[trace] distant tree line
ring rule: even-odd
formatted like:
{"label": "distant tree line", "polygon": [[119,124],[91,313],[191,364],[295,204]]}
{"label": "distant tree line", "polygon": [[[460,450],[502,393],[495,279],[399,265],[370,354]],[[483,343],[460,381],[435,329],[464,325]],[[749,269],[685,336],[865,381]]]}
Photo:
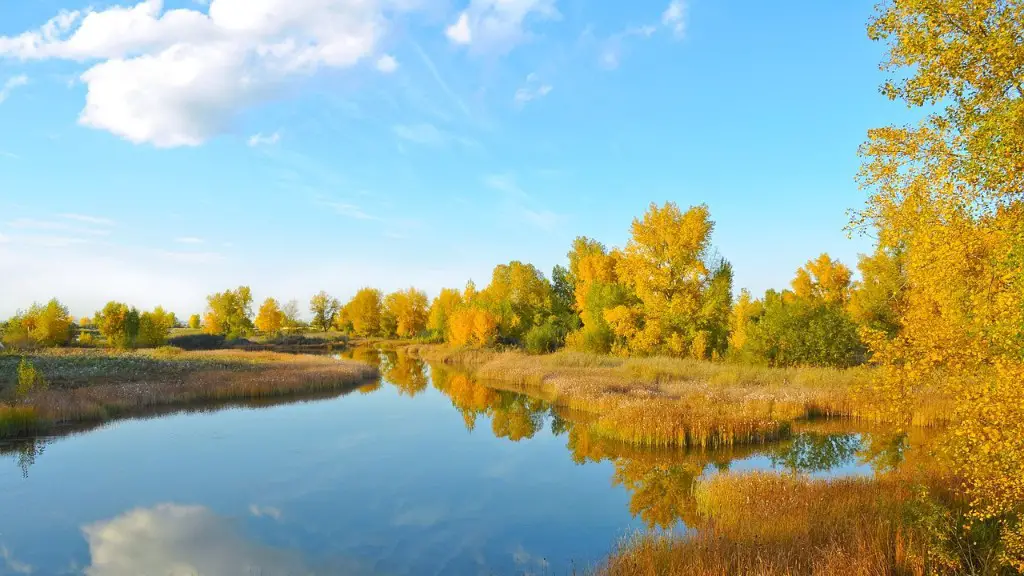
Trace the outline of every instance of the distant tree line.
{"label": "distant tree line", "polygon": [[[549,278],[533,265],[517,261],[497,265],[483,290],[470,281],[463,289],[445,288],[431,301],[424,292],[413,287],[388,294],[366,286],[345,303],[323,291],[309,299],[309,323],[301,321],[298,302],[267,298],[254,314],[251,288],[243,286],[208,296],[206,311],[189,317],[186,327],[234,340],[258,334],[270,337],[302,330],[335,331],[355,337],[414,338],[460,346],[520,347],[532,353],[547,353],[563,348],[602,354],[689,357],[700,360],[728,359],[779,366],[812,365],[848,367],[863,362],[868,354],[860,336],[863,327],[895,337],[904,282],[900,254],[889,249],[860,259],[861,281],[853,282],[851,269],[824,253],[798,270],[788,290],[767,292],[758,299],[743,289],[733,301],[733,267],[710,246],[714,223],[703,204],[684,211],[672,202],[654,206],[632,223],[630,238],[623,248],[610,248],[591,238],[577,237],[567,255],[567,266],[555,266]],[[2,325],[2,340],[9,346],[64,346],[76,342],[90,344],[97,333],[113,348],[163,346],[178,318],[158,307],[148,313],[118,302],[110,302],[91,319],[74,320],[58,300],[22,311]]]}

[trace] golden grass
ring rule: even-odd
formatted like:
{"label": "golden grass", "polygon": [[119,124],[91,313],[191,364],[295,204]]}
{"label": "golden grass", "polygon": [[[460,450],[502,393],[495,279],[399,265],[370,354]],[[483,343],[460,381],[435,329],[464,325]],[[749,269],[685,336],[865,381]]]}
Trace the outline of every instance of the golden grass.
{"label": "golden grass", "polygon": [[[986,542],[966,543],[976,549],[959,555],[940,553],[926,526],[913,513],[918,505],[916,483],[901,475],[860,479],[814,480],[799,476],[757,473],[719,475],[698,484],[694,491],[700,523],[696,531],[684,536],[639,535],[625,541],[595,573],[604,576],[704,576],[741,574],[759,576],[921,575],[925,574],[1000,573],[992,564],[977,563],[978,551]],[[924,482],[944,482],[934,477]]]}
{"label": "golden grass", "polygon": [[[703,448],[773,441],[787,436],[793,421],[824,416],[873,420],[881,416],[859,400],[856,390],[872,378],[871,369],[790,368],[784,369],[670,358],[621,358],[564,351],[546,356],[532,356],[517,352],[498,352],[476,349],[451,349],[440,346],[407,346],[406,351],[430,360],[472,369],[478,377],[521,391],[539,392],[551,402],[595,414],[594,429],[610,437],[636,444]],[[925,426],[944,422],[946,403],[934,397],[922,405],[914,422]]]}
{"label": "golden grass", "polygon": [[[35,392],[21,405],[0,410],[0,437],[19,436],[44,431],[53,427],[86,422],[98,422],[138,413],[156,407],[271,398],[354,388],[378,377],[377,368],[362,363],[319,356],[226,350],[202,352],[187,352],[167,348],[148,351],[122,352],[91,350],[68,350],[46,351],[28,356],[49,382],[48,389]],[[9,398],[16,356],[0,356],[0,389]],[[33,418],[27,419],[23,410],[32,410]]]}

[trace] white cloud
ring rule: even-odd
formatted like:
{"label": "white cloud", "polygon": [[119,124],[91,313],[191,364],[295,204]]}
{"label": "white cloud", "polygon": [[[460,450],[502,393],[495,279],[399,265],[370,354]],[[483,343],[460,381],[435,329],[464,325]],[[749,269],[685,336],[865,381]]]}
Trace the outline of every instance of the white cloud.
{"label": "white cloud", "polygon": [[398,62],[393,56],[385,54],[378,58],[375,64],[376,69],[382,73],[389,74],[397,70],[398,66]]}
{"label": "white cloud", "polygon": [[280,133],[276,132],[269,135],[263,135],[262,133],[258,133],[250,137],[247,142],[249,147],[255,147],[278,144],[280,137]]}
{"label": "white cloud", "polygon": [[549,84],[540,82],[536,74],[531,74],[527,76],[525,85],[517,90],[514,96],[514,100],[518,105],[523,106],[529,102],[546,96],[552,91],[553,87]]}
{"label": "white cloud", "polygon": [[175,243],[196,245],[205,243],[204,239],[196,237],[180,237],[175,239]]}
{"label": "white cloud", "polygon": [[459,16],[456,22],[446,29],[446,35],[453,43],[470,46],[475,52],[506,53],[520,43],[529,39],[531,35],[526,29],[528,20],[554,20],[562,17],[555,6],[555,0],[471,0],[469,5]]}
{"label": "white cloud", "polygon": [[0,88],[0,105],[4,102],[16,88],[27,85],[29,81],[27,76],[23,75],[19,75],[9,78]]}
{"label": "white cloud", "polygon": [[12,37],[0,37],[0,56],[25,60],[60,59],[91,63],[80,78],[87,88],[86,105],[79,118],[81,125],[104,130],[136,143],[148,143],[159,147],[196,146],[226,129],[239,110],[273,96],[280,85],[298,75],[310,74],[322,68],[347,68],[372,56],[386,29],[389,13],[415,8],[402,0],[211,0],[207,9],[165,9],[163,0],[144,0],[131,7],[115,6],[98,11],[62,12],[38,29]]}
{"label": "white cloud", "polygon": [[656,26],[646,25],[645,26],[629,27],[609,37],[602,45],[599,60],[600,65],[604,68],[612,71],[620,66],[624,51],[626,51],[627,40],[635,37],[643,39],[650,38],[657,30]]}
{"label": "white cloud", "polygon": [[672,29],[673,33],[677,38],[681,38],[685,34],[686,26],[686,8],[683,0],[672,0],[662,15],[661,21],[663,25]]}
{"label": "white cloud", "polygon": [[469,44],[472,39],[472,33],[469,26],[469,16],[467,12],[462,12],[457,21],[446,29],[446,36],[453,42],[459,44]]}

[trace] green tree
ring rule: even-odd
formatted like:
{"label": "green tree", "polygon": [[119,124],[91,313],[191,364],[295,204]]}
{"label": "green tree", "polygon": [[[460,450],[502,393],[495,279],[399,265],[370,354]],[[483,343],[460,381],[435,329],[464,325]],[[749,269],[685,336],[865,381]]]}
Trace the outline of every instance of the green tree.
{"label": "green tree", "polygon": [[251,290],[246,286],[242,286],[236,289],[214,294],[207,297],[207,309],[204,319],[204,330],[211,334],[223,334],[229,339],[241,338],[252,333],[254,329],[253,323],[252,300]]}
{"label": "green tree", "polygon": [[889,338],[896,336],[900,329],[902,312],[905,308],[907,281],[900,251],[880,248],[871,256],[861,255],[858,264],[861,279],[853,285],[848,309],[855,322],[870,329],[884,332]]}
{"label": "green tree", "polygon": [[188,327],[191,329],[196,330],[201,327],[201,318],[199,314],[194,314],[189,317]]}
{"label": "green tree", "polygon": [[107,303],[103,309],[95,314],[94,319],[100,332],[106,339],[108,346],[124,349],[133,347],[139,334],[140,324],[140,315],[138,310],[123,303],[111,301]]}
{"label": "green tree", "polygon": [[139,323],[138,334],[134,345],[140,347],[158,347],[164,345],[171,330],[178,321],[173,313],[165,311],[162,307],[158,306],[151,312],[144,312],[139,317]]}
{"label": "green tree", "polygon": [[310,301],[310,310],[312,314],[311,326],[325,332],[329,330],[334,322],[335,318],[341,309],[341,304],[337,299],[330,296],[324,291],[322,291],[312,297]]}
{"label": "green tree", "polygon": [[499,265],[494,269],[491,282],[482,294],[483,305],[498,316],[498,332],[500,337],[512,342],[522,342],[523,337],[531,328],[544,324],[550,315],[552,307],[552,292],[550,284],[541,271],[534,266],[517,261],[513,261],[506,265]]}
{"label": "green tree", "polygon": [[463,301],[462,294],[456,289],[446,289],[441,290],[439,294],[432,302],[428,315],[427,329],[433,334],[435,338],[445,338],[448,333],[450,319],[454,312],[463,305]]}

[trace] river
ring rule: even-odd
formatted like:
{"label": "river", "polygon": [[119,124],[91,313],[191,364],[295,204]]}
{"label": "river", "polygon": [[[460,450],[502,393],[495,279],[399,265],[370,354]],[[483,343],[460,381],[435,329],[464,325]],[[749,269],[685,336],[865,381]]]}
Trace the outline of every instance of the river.
{"label": "river", "polygon": [[641,530],[686,531],[697,514],[690,490],[695,479],[725,470],[761,469],[829,476],[872,474],[872,466],[862,460],[864,436],[832,425],[798,431],[790,441],[774,445],[704,453],[640,450],[604,441],[589,434],[584,416],[565,413],[541,400],[489,387],[466,375],[435,367],[403,355],[359,350],[357,358],[382,362],[382,381],[340,396],[261,407],[235,407],[119,421],[84,433],[0,446],[0,574],[178,575],[439,574],[565,574],[584,571],[603,560],[621,538]]}

